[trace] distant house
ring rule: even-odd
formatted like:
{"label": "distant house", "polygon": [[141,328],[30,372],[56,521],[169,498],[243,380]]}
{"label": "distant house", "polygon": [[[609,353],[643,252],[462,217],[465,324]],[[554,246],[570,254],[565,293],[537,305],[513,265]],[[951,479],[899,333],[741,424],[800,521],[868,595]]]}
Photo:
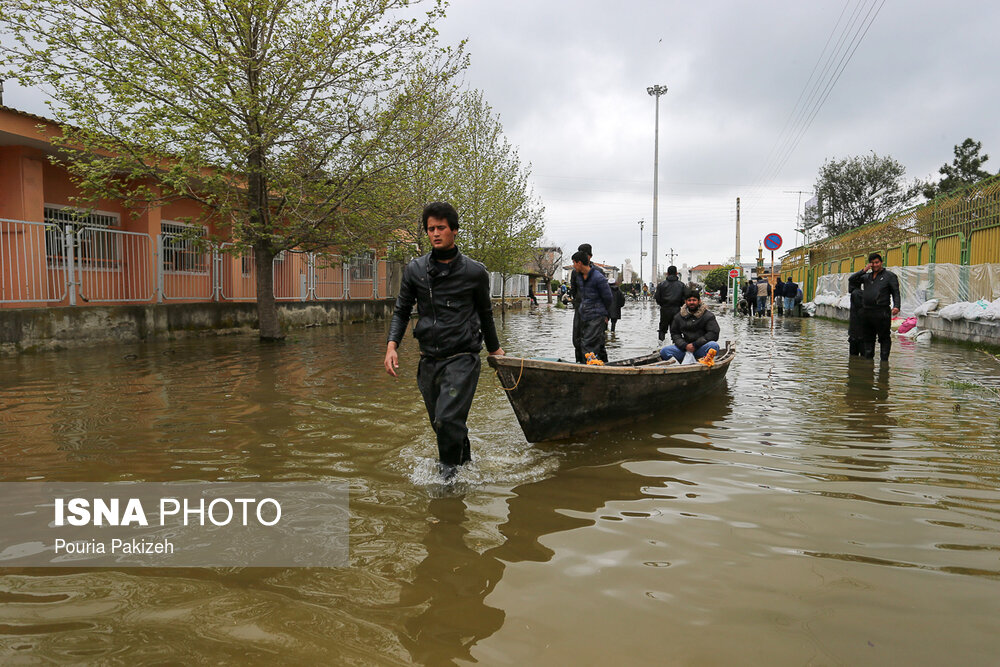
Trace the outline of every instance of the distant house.
{"label": "distant house", "polygon": [[722,264],[700,264],[689,269],[688,270],[688,275],[682,277],[683,280],[700,284],[704,284],[705,279],[710,272],[723,266]]}

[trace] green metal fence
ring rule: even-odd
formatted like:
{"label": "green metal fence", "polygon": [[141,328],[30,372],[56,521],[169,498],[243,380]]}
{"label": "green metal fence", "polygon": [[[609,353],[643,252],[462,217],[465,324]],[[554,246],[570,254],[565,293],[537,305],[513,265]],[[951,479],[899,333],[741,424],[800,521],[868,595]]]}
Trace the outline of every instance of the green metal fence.
{"label": "green metal fence", "polygon": [[783,274],[791,274],[803,288],[807,299],[813,299],[816,281],[822,275],[855,271],[863,267],[868,252],[881,252],[887,266],[913,266],[931,263],[945,263],[962,265],[1000,263],[1000,174],[945,196],[941,196],[925,204],[913,207],[884,220],[873,222],[836,236],[790,250],[781,260]]}

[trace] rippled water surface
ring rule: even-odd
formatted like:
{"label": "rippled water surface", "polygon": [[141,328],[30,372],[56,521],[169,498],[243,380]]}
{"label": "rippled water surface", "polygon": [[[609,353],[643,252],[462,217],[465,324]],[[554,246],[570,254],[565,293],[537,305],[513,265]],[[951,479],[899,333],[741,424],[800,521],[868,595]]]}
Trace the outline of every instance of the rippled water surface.
{"label": "rippled water surface", "polygon": [[[407,338],[401,351],[402,377],[395,381],[381,370],[385,325],[375,324],[293,332],[284,345],[264,346],[241,336],[0,358],[0,478],[4,481],[347,480],[351,488],[351,566],[325,569],[0,569],[0,662],[143,663],[313,662],[355,664],[480,662],[486,664],[996,664],[1000,655],[1000,404],[1000,363],[982,352],[941,342],[896,343],[889,366],[848,358],[845,325],[817,320],[778,320],[774,328],[723,315],[723,336],[739,345],[723,391],[695,404],[665,405],[662,416],[576,442],[528,445],[492,372],[485,364],[470,422],[475,460],[449,489],[436,480],[434,439],[415,385],[416,343]],[[571,357],[570,312],[543,306],[509,315],[500,335],[508,354]],[[608,349],[612,359],[647,352],[656,347],[654,308],[630,302]]]}

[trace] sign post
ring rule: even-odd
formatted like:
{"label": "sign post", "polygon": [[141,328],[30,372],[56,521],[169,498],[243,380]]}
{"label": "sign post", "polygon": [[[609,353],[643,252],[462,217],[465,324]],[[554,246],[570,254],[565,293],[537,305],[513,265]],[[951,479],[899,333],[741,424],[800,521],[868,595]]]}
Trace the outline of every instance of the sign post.
{"label": "sign post", "polygon": [[732,299],[733,314],[737,314],[738,298],[738,277],[739,273],[738,269],[734,268],[729,271],[730,294]]}
{"label": "sign post", "polygon": [[778,249],[782,244],[782,239],[780,235],[776,233],[771,233],[764,237],[764,246],[771,251],[771,269],[768,281],[771,288],[770,294],[771,327],[773,331],[774,317],[774,288],[776,284],[776,277],[774,273],[774,251]]}

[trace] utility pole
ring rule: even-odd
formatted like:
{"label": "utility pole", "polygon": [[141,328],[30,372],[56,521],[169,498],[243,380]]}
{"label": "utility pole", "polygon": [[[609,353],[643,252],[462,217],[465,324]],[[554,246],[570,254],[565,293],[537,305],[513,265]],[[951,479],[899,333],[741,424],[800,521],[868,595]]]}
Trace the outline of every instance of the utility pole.
{"label": "utility pole", "polygon": [[736,305],[740,302],[737,294],[740,276],[742,275],[742,268],[740,258],[740,197],[736,197],[736,226],[735,249],[735,262],[739,275],[734,279],[732,292],[733,300],[733,313],[736,314]]}
{"label": "utility pole", "polygon": [[670,252],[665,254],[670,258],[670,262],[669,265],[673,265],[674,263],[674,258],[676,253],[675,253],[673,248],[670,248]]}
{"label": "utility pole", "polygon": [[795,231],[803,234],[803,244],[806,244],[806,231],[804,228],[804,220],[802,219],[801,208],[801,194],[813,194],[812,191],[783,191],[787,194],[798,194],[797,213],[797,217]]}
{"label": "utility pole", "polygon": [[653,201],[652,255],[653,277],[652,282],[656,284],[659,280],[657,247],[658,237],[658,220],[657,216],[658,196],[658,118],[659,100],[660,96],[667,92],[667,87],[662,85],[655,85],[647,88],[647,93],[656,98],[655,112],[654,168]]}
{"label": "utility pole", "polygon": [[735,263],[737,268],[741,268],[740,257],[740,197],[736,197],[736,225],[735,248]]}

